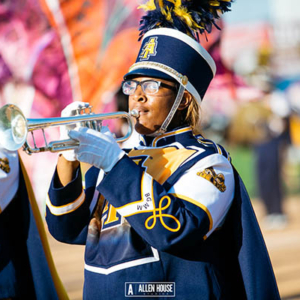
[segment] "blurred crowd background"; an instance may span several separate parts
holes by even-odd
[[[265,224],[271,228],[282,228],[289,222],[282,204],[288,196],[300,196],[300,7],[299,0],[236,0],[232,5],[232,11],[224,15],[218,24],[223,30],[214,29],[211,33],[201,38],[201,43],[215,59],[218,71],[204,99],[201,111],[202,129],[205,136],[225,145],[233,158],[233,162],[244,180],[252,199],[263,202],[265,209]],[[136,9],[140,0],[0,0],[0,104],[13,103],[19,106],[27,118],[41,118],[58,117],[65,106],[73,101],[85,101],[91,104],[95,113],[100,113],[127,110],[126,100],[119,91],[122,77],[135,60],[139,48],[138,35],[138,24],[142,12]],[[40,153],[29,156],[21,151],[22,157],[29,173],[41,211],[43,212],[48,186],[55,167],[57,153]],[[126,125],[112,120],[109,124],[111,130],[120,136]],[[45,131],[48,141],[59,139],[59,128],[53,128]],[[42,133],[38,132],[36,138],[38,146],[43,144]]]

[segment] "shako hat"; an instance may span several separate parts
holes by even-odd
[[[142,42],[136,61],[130,68],[128,73],[124,77],[125,80],[137,76],[147,76],[176,81],[192,94],[200,104],[208,87],[216,72],[216,67],[212,58],[209,54],[199,43],[199,34],[206,32],[210,32],[213,25],[217,27],[214,20],[219,18],[219,14],[229,10],[231,4],[231,0],[197,0],[193,1],[189,0],[151,0],[139,7],[144,9],[148,13],[141,19],[140,26],[140,38]]]

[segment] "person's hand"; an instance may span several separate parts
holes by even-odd
[[[70,117],[78,114],[78,110],[82,108],[88,107],[89,105],[88,103],[84,102],[75,101],[68,105],[63,109],[61,113],[61,117]],[[70,139],[69,134],[68,134],[70,130],[74,130],[79,128],[80,127],[80,123],[75,124],[67,125],[60,126],[60,140],[68,140]],[[62,154],[66,160],[71,161],[76,161],[76,156],[74,150],[68,150],[66,151],[61,151],[60,154]]]
[[[98,168],[102,168],[105,172],[109,172],[114,166],[126,153],[120,148],[112,134],[107,127],[103,127],[100,132],[94,130],[89,128],[82,127],[77,130],[71,130],[68,135],[73,139],[78,140],[80,144],[78,148],[74,150],[77,160],[93,165]]]

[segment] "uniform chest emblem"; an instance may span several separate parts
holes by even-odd
[[[157,181],[162,184],[177,170],[180,165],[184,163],[187,159],[195,153],[195,150],[185,149],[179,149],[175,147],[169,147],[165,148],[160,148],[137,150],[133,150],[128,154],[136,164],[140,166]]]
[[[151,57],[149,56],[156,56],[157,52],[156,53],[157,43],[157,37],[152,37],[144,46],[139,57],[142,60],[147,60]]]
[[[10,171],[9,161],[5,156],[4,158],[0,158],[0,169],[2,169],[5,173],[9,173]]]
[[[206,168],[204,171],[200,172],[197,173],[197,175],[209,181],[213,184],[214,184],[216,188],[218,188],[221,192],[225,192],[226,188],[225,183],[225,178],[223,174],[216,174],[215,170],[211,167],[210,168]]]

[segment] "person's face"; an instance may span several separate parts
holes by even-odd
[[[139,116],[136,120],[135,129],[138,133],[146,135],[153,133],[159,129],[169,113],[174,102],[177,94],[175,90],[176,84],[173,82],[161,79],[157,79],[148,77],[138,77],[132,79],[141,82],[147,80],[153,80],[160,81],[164,84],[174,88],[174,89],[164,86],[160,86],[158,90],[155,94],[151,94],[145,93],[140,85],[138,85],[135,91],[132,95],[129,95],[129,109],[130,111],[134,109],[139,112]]]

